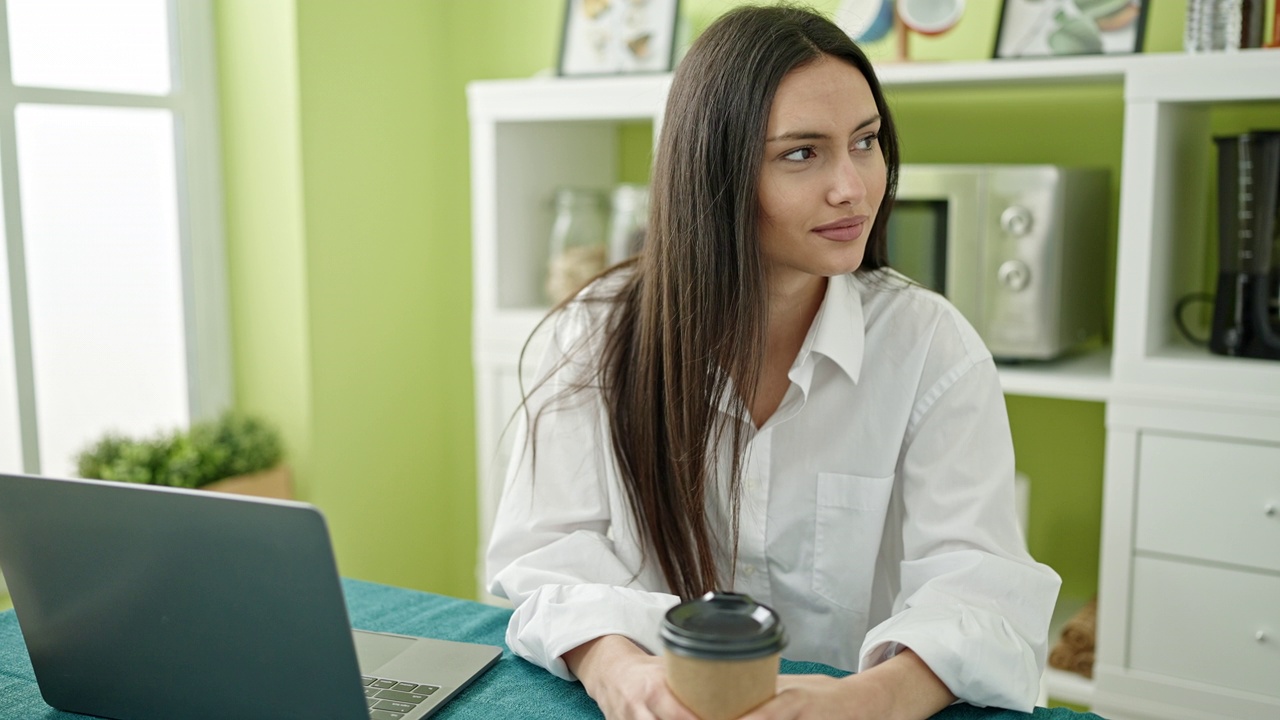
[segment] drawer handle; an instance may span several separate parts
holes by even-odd
[[[1264,514],[1268,517],[1274,517],[1277,513],[1277,509],[1276,504],[1272,502],[1268,502],[1264,507]]]
[[[1255,634],[1255,641],[1259,643],[1263,643],[1267,641],[1267,637],[1266,632],[1262,630],[1258,630]]]

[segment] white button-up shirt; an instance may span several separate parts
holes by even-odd
[[[789,375],[791,383],[778,409],[759,430],[742,414],[750,438],[742,481],[736,568],[729,547],[719,553],[720,578],[779,612],[791,640],[783,655],[858,672],[910,647],[961,701],[1031,711],[1045,661],[1049,620],[1061,581],[1053,571],[1029,557],[1015,517],[1013,448],[1001,387],[991,356],[972,327],[945,299],[888,273],[834,277]],[[487,575],[492,592],[514,602],[506,643],[517,654],[571,680],[561,654],[605,633],[624,635],[653,652],[662,652],[658,632],[663,613],[678,601],[641,543],[613,457],[606,415],[598,392],[591,389],[548,407],[548,399],[597,360],[588,337],[588,352],[577,353],[528,399],[537,438],[536,454],[527,449],[528,428],[522,423],[488,552]],[[566,351],[590,335],[608,306],[576,304],[559,317],[538,379],[560,365]],[[709,513],[715,538],[732,537],[725,499],[725,467]]]

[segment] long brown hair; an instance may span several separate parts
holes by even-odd
[[[717,587],[716,545],[707,516],[708,498],[728,440],[730,515],[733,529],[728,548],[736,554],[740,479],[748,435],[738,415],[718,411],[731,381],[737,392],[728,397],[730,411],[745,412],[751,405],[763,362],[767,314],[766,279],[759,242],[757,185],[768,118],[776,89],[787,73],[827,55],[849,63],[865,75],[881,117],[879,141],[887,166],[886,192],[873,225],[861,270],[887,266],[885,229],[896,186],[899,150],[891,116],[869,61],[844,32],[823,17],[804,8],[742,7],[724,14],[697,39],[673,75],[652,175],[650,213],[643,252],[617,291],[603,300],[612,306],[593,378],[576,387],[599,387],[609,421],[612,448],[636,523],[673,593],[689,599]],[[590,292],[576,302],[593,302]]]

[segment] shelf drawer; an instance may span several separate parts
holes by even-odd
[[[1133,613],[1130,641],[1130,664],[1131,668],[1280,698],[1280,577],[1138,556],[1134,563]]]
[[[1141,439],[1135,545],[1141,549],[1280,572],[1280,446],[1148,433]]]

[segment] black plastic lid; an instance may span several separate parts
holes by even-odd
[[[779,616],[769,607],[756,602],[744,594],[711,592],[698,599],[679,604],[666,613],[660,633],[668,652],[688,657],[711,659],[749,659],[767,656],[781,651],[788,642]]]

